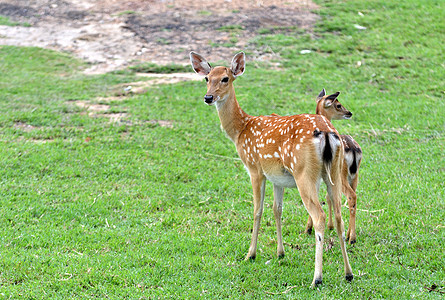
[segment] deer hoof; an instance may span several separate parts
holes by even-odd
[[[255,255],[249,256],[248,254],[245,259],[247,261],[254,261],[256,257]]]
[[[316,287],[322,284],[322,280],[321,278],[319,279],[315,279],[312,284],[311,286],[314,287]]]

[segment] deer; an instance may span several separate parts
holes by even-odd
[[[326,117],[314,114],[304,114],[288,116],[269,115],[265,116],[252,116],[244,112],[237,101],[233,82],[245,72],[245,52],[238,52],[232,59],[230,68],[223,66],[212,67],[204,57],[192,51],[190,55],[191,64],[195,72],[205,77],[207,84],[207,90],[203,101],[208,105],[215,106],[219,117],[222,129],[233,143],[242,162],[250,177],[253,193],[253,225],[252,236],[246,260],[254,260],[256,256],[257,244],[265,194],[266,180],[272,182],[274,199],[273,207],[277,236],[277,254],[279,258],[285,257],[281,225],[284,188],[297,188],[304,205],[312,220],[315,233],[315,266],[311,288],[322,284],[322,271],[323,247],[326,215],[318,199],[319,186],[322,180],[325,182],[332,204],[335,217],[335,226],[340,242],[346,281],[353,281],[353,275],[346,249],[344,225],[341,215],[341,169],[343,158],[343,147],[338,133]]]
[[[359,144],[349,135],[340,135],[340,138],[343,145],[344,153],[344,162],[341,170],[342,192],[347,198],[350,215],[348,230],[346,236],[346,240],[348,240],[350,244],[356,243],[356,206],[357,200],[356,191],[358,183],[358,170],[359,170],[362,158],[362,150]],[[338,100],[339,92],[327,96],[324,88],[316,98],[317,103],[316,108],[316,114],[324,116],[330,121],[333,120],[349,119],[352,117],[352,113],[343,106]],[[332,206],[329,194],[327,194],[326,199],[329,209],[328,229],[334,229],[332,218]],[[311,217],[309,216],[306,227],[306,233],[311,234],[313,225]]]

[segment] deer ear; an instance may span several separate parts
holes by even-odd
[[[321,92],[319,94],[316,99],[317,103],[319,100],[322,100],[320,99],[326,95],[326,92],[324,88],[323,88]]]
[[[334,100],[339,96],[340,92],[336,92],[336,93],[329,95],[326,99],[330,100]]]
[[[199,74],[204,76],[210,73],[211,69],[211,67],[209,63],[205,60],[205,58],[200,55],[199,54],[192,51],[191,53],[190,51],[190,58],[191,64],[195,72]]]
[[[327,99],[325,99],[323,104],[324,108],[328,108],[331,107],[334,101],[335,100],[329,99],[325,98]]]
[[[245,70],[245,53],[243,52],[238,52],[233,58],[231,64],[231,70],[234,77],[235,77],[239,76],[243,74]]]

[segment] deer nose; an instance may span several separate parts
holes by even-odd
[[[205,103],[209,104],[213,102],[213,95],[205,95],[204,98]]]

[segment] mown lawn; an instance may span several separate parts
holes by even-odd
[[[327,232],[323,271],[323,285],[314,290],[309,287],[313,274],[315,245],[314,238],[303,233],[307,215],[296,190],[286,190],[283,223],[286,257],[280,260],[275,257],[276,239],[272,205],[272,188],[268,186],[256,260],[250,263],[243,260],[249,246],[253,219],[252,194],[248,176],[237,156],[232,142],[222,134],[216,112],[201,101],[206,90],[204,82],[189,82],[153,87],[146,93],[109,101],[102,98],[113,95],[118,84],[139,80],[132,71],[95,76],[81,75],[86,65],[65,54],[34,48],[0,47],[0,274],[0,294],[2,298],[23,299],[110,298],[114,299],[155,298],[298,298],[402,298],[439,299],[445,294],[445,188],[444,138],[445,134],[445,58],[443,47],[445,36],[445,9],[443,1],[319,1],[321,19],[313,32],[294,31],[283,34],[264,34],[252,41],[249,47],[263,47],[280,54],[281,69],[248,63],[245,74],[235,81],[238,100],[245,111],[253,115],[276,113],[284,115],[311,112],[315,109],[315,97],[323,87],[329,92],[342,91],[339,100],[355,114],[350,121],[335,121],[339,132],[353,135],[364,151],[358,190],[357,244],[347,247],[355,277],[352,283],[344,281],[342,260],[335,232]],[[95,114],[75,104],[79,100],[109,105],[109,110]],[[107,115],[123,114],[119,122],[111,122]],[[348,224],[348,209],[343,207],[344,222]],[[312,50],[307,54],[300,54],[300,50]]]

